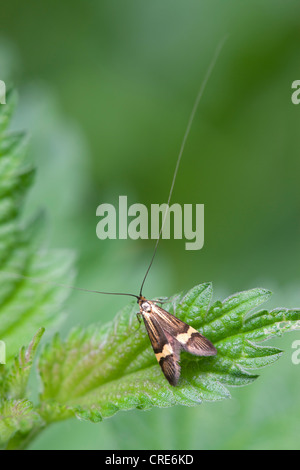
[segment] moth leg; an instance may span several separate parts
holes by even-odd
[[[137,319],[139,323],[139,327],[140,326],[142,322],[140,316],[141,318],[141,312],[137,312],[136,315]]]
[[[178,304],[176,302],[177,299],[176,298],[172,300],[172,306],[174,314],[176,313],[177,306]]]
[[[178,295],[172,298],[172,303],[173,311],[174,315],[176,315],[176,311],[178,306],[180,302],[180,295]]]
[[[167,303],[170,299],[170,297],[160,297],[156,299],[155,298],[154,303],[158,303],[162,304]]]
[[[172,306],[174,314],[175,314],[178,302],[178,296],[176,297],[159,297],[159,298],[154,300],[153,303],[157,304],[158,303],[162,305],[171,301]]]
[[[139,311],[136,315],[138,321],[138,325],[137,326],[135,321],[132,321],[131,325],[130,326],[130,334],[138,334],[136,333],[140,330],[141,320],[140,318],[141,314]]]

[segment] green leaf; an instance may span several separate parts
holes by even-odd
[[[0,341],[5,344],[6,358],[6,365],[0,365],[0,441],[2,446],[5,441],[9,440],[8,447],[22,447],[28,437],[33,435],[44,424],[26,395],[28,380],[36,350],[44,331],[44,327],[56,324],[63,319],[62,305],[69,294],[68,290],[57,285],[57,283],[74,283],[73,255],[66,251],[51,251],[41,248],[40,233],[42,218],[37,217],[25,223],[22,218],[22,209],[26,194],[32,183],[35,172],[34,168],[27,163],[27,139],[23,133],[8,132],[10,120],[16,104],[16,94],[10,91],[7,95],[7,104],[0,107]],[[28,348],[20,346],[30,343]]]
[[[216,302],[211,305],[212,289],[211,284],[202,284],[190,290],[186,295],[175,296],[165,308],[170,311],[176,309],[176,315],[196,328],[214,343],[218,351],[217,356],[206,358],[195,357],[186,353],[181,354],[182,373],[178,387],[171,387],[164,377],[153,353],[148,336],[143,325],[139,326],[136,319],[136,303],[125,308],[112,323],[98,328],[94,326],[84,331],[77,329],[72,332],[66,341],[61,341],[57,334],[52,343],[45,348],[40,358],[39,369],[43,387],[40,412],[44,419],[49,422],[75,415],[79,418],[96,422],[113,415],[119,410],[140,409],[148,409],[152,407],[167,407],[179,404],[189,406],[193,406],[205,401],[215,401],[231,396],[226,386],[240,386],[252,383],[258,377],[250,371],[265,366],[277,360],[282,353],[279,349],[255,343],[266,340],[277,334],[300,327],[300,310],[277,309],[270,312],[262,311],[251,314],[252,310],[260,305],[270,297],[270,292],[260,288],[238,293],[221,302]]]
[[[7,90],[6,97],[6,105],[4,105],[0,106],[0,134],[2,134],[7,128],[9,124],[16,105],[17,99],[17,95],[15,91],[16,90],[10,89],[12,90]]]
[[[22,435],[26,435],[36,426],[41,424],[41,419],[37,412],[35,411],[31,402],[25,399],[21,400],[6,400],[0,404],[0,448],[18,432]]]
[[[11,400],[17,400],[25,398],[28,380],[37,348],[44,333],[44,328],[40,328],[26,349],[24,346],[20,349],[19,355],[15,357],[14,361],[6,373],[4,379],[4,383],[1,388],[4,389],[5,398]]]
[[[7,131],[16,100],[16,95],[12,91],[7,98],[7,104],[0,107],[0,340],[5,342],[6,348],[6,361],[10,362],[17,353],[21,345],[30,341],[35,331],[42,326],[52,325],[62,319],[61,307],[69,292],[65,289],[54,285],[50,282],[72,283],[74,278],[73,257],[68,251],[49,251],[42,249],[38,235],[40,231],[41,219],[36,219],[24,224],[21,218],[24,199],[32,183],[35,171],[33,167],[26,162],[27,154],[27,147],[26,136],[21,133],[12,133]],[[45,282],[35,282],[24,277],[40,279]]]
[[[12,438],[20,442],[35,428],[40,428],[43,423],[38,413],[34,408],[33,404],[26,398],[27,386],[29,376],[38,345],[44,332],[42,327],[34,337],[27,348],[22,347],[18,355],[11,366],[0,365],[0,447]]]

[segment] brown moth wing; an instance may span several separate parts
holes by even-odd
[[[154,316],[145,314],[144,313],[143,318],[154,353],[165,376],[169,383],[174,386],[177,385],[180,375],[181,368],[179,362],[181,345],[174,338],[162,329],[160,324]]]
[[[181,344],[181,348],[194,355],[201,356],[213,356],[217,354],[217,350],[212,343],[195,329],[179,319],[170,313],[154,304],[151,304],[153,318],[156,318],[162,329],[174,338]]]
[[[178,382],[181,368],[179,362],[181,349],[198,356],[212,356],[217,354],[217,350],[210,341],[193,328],[165,310],[159,307],[151,301],[147,301],[151,308],[147,311],[141,309],[141,313],[149,336],[150,341],[157,359],[165,376],[171,385],[175,386]]]

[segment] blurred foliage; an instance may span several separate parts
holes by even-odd
[[[300,230],[298,178],[299,172],[299,107],[291,105],[291,82],[300,77],[299,52],[299,2],[201,0],[173,1],[74,1],[71,6],[57,0],[42,2],[11,0],[1,12],[0,78],[14,82],[20,91],[21,107],[15,125],[32,130],[31,148],[40,176],[27,204],[27,214],[32,215],[37,208],[45,208],[49,218],[48,245],[69,248],[79,252],[77,285],[91,289],[137,291],[154,247],[152,241],[99,241],[96,237],[96,208],[101,202],[115,202],[119,195],[126,194],[130,203],[139,202],[147,205],[166,201],[177,154],[195,95],[217,43],[226,33],[230,36],[207,89],[192,129],[176,183],[173,203],[205,203],[205,246],[200,252],[185,252],[183,241],[162,241],[145,289],[147,295],[169,295],[202,281],[213,281],[217,298],[239,290],[263,285],[274,291],[273,305],[299,306],[299,234]],[[56,425],[37,440],[34,448],[298,448],[300,406],[298,400],[300,381],[298,369],[288,355],[266,372],[255,386],[239,391],[232,400],[191,410],[185,409],[160,410],[143,413],[120,414],[96,427],[92,424],[71,422]],[[67,306],[70,314],[61,331],[65,333],[72,326],[97,320],[106,321],[124,303],[123,299],[75,293]],[[290,352],[295,333],[278,342],[278,346]],[[158,437],[163,422],[169,430],[162,443]]]
[[[69,294],[68,290],[45,283],[34,283],[20,276],[38,278],[59,281],[72,282],[74,278],[72,262],[73,258],[70,253],[57,250],[49,252],[41,249],[41,243],[38,234],[42,219],[35,214],[26,223],[22,223],[21,216],[25,197],[32,184],[35,171],[32,165],[28,164],[27,155],[26,137],[21,132],[8,132],[9,125],[16,101],[16,94],[8,91],[6,99],[7,104],[1,106],[0,111],[0,279],[0,336],[6,347],[6,363],[10,362],[17,353],[22,345],[28,343],[41,324],[45,326],[61,323],[62,316],[61,307],[64,301]]]

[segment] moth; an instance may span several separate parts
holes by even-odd
[[[153,255],[142,283],[139,296],[136,295],[140,310],[138,314],[142,316],[151,344],[157,360],[165,377],[172,386],[176,386],[179,380],[181,371],[180,362],[180,352],[184,350],[196,356],[213,356],[217,354],[215,346],[205,337],[192,327],[179,319],[175,316],[157,305],[157,302],[147,300],[142,294],[144,284],[153,262],[161,236],[167,214],[166,211],[155,247]],[[206,85],[226,38],[224,38],[219,44],[206,74],[195,101],[187,126],[183,139],[177,160],[167,204],[168,208],[170,202],[178,169],[186,141],[189,134],[194,117],[204,90]]]
[[[140,310],[139,314],[143,317],[144,322],[149,338],[157,360],[167,380],[172,386],[176,386],[180,377],[180,351],[184,350],[196,356],[213,356],[217,354],[217,350],[212,343],[195,329],[182,321],[172,314],[158,306],[156,302],[150,301],[142,296],[138,299]]]
[[[139,306],[138,319],[142,316],[144,324],[157,360],[166,379],[173,386],[177,386],[180,376],[181,369],[180,364],[180,352],[183,350],[191,354],[198,356],[213,356],[217,354],[215,346],[205,337],[192,327],[185,323],[175,316],[157,305],[158,301],[147,300],[143,295],[143,288],[154,259],[162,233],[168,212],[166,210],[160,231],[149,266],[142,282],[139,295],[127,293],[97,291],[51,282],[51,284],[61,286],[80,291],[111,295],[131,296],[136,298]],[[191,128],[193,120],[205,87],[225,41],[225,37],[219,44],[211,63],[208,69],[195,101],[187,126],[182,142],[178,156],[169,194],[167,205],[169,207],[175,181],[185,144]],[[15,276],[37,282],[48,282],[25,276],[12,274]]]

